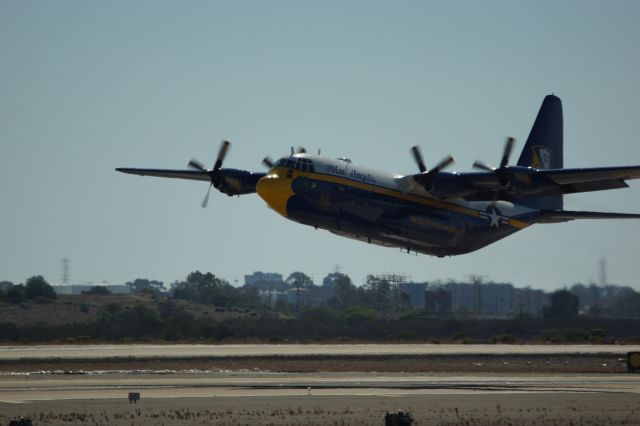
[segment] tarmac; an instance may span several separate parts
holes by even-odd
[[[585,354],[608,353],[624,354],[628,351],[640,351],[640,345],[518,345],[474,344],[470,345],[458,344],[288,344],[245,344],[227,345],[185,344],[167,345],[128,344],[124,345],[65,345],[0,346],[0,360],[23,359],[31,358],[86,359],[122,357],[167,357],[171,358],[178,357],[280,356],[323,355],[337,356],[342,355],[420,355],[475,354],[482,355],[503,354],[508,355],[531,354]]]
[[[640,375],[627,373],[589,374],[561,373],[520,373],[506,374],[465,372],[435,373],[329,372],[211,371],[132,370],[104,371],[10,371],[11,360],[24,362],[24,357],[41,360],[48,357],[76,362],[80,368],[83,359],[118,357],[144,358],[155,357],[221,357],[282,356],[285,363],[288,356],[313,355],[338,356],[412,354],[494,354],[571,354],[576,357],[605,353],[622,357],[627,351],[640,350],[639,346],[433,345],[223,345],[92,345],[88,346],[0,346],[0,357],[5,366],[0,374],[0,425],[19,415],[29,415],[39,424],[55,425],[70,424],[124,425],[255,424],[291,425],[380,424],[386,410],[409,409],[420,425],[487,424],[640,424]],[[142,398],[138,404],[128,404],[128,392],[139,392]]]

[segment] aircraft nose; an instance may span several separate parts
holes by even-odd
[[[272,172],[261,178],[257,183],[256,190],[258,194],[270,207],[283,216],[287,217],[286,205],[290,197],[294,194],[291,188],[291,179],[274,172]]]

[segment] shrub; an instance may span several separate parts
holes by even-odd
[[[517,338],[514,335],[505,333],[503,334],[497,335],[492,338],[493,343],[511,344],[515,344],[517,342]]]

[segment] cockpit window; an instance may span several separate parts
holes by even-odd
[[[300,170],[304,172],[315,172],[315,169],[311,160],[307,159],[308,158],[304,158],[299,161]]]
[[[277,161],[276,165],[278,167],[293,168],[294,166],[294,162],[292,159],[288,158],[284,158]]]
[[[292,168],[300,171],[307,172],[315,172],[315,168],[312,161],[307,158],[281,158],[275,162],[274,167]]]

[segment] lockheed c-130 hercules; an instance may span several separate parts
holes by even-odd
[[[311,154],[302,148],[274,162],[267,157],[262,162],[270,169],[265,174],[221,167],[230,145],[228,141],[223,141],[213,168],[208,169],[195,159],[189,162],[190,170],[118,168],[117,171],[138,175],[207,181],[210,185],[202,205],[206,206],[212,186],[229,196],[256,193],[274,210],[285,218],[339,235],[371,243],[440,257],[468,253],[486,246],[533,224],[563,222],[578,219],[640,219],[640,214],[576,211],[563,210],[563,195],[567,194],[627,187],[626,180],[640,178],[640,166],[584,168],[563,168],[563,122],[561,100],[553,95],[547,95],[544,100],[516,166],[508,163],[514,143],[514,138],[507,138],[499,167],[493,167],[477,160],[473,165],[479,172],[443,172],[454,161],[450,155],[430,169],[426,167],[418,146],[410,148],[420,173],[399,175],[378,172],[356,164],[345,158],[334,159]]]

